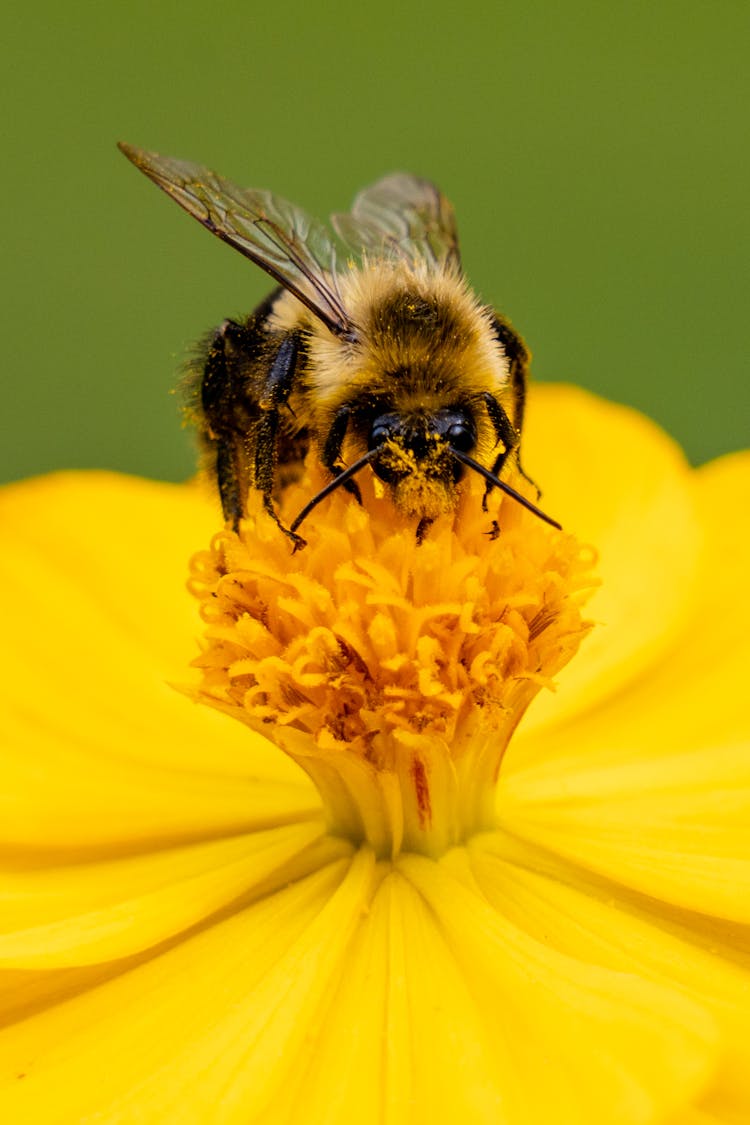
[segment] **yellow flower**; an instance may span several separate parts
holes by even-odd
[[[186,559],[216,531],[214,507],[196,490],[102,475],[62,475],[8,488],[0,501],[5,548],[1,832],[4,868],[0,917],[4,1028],[0,1033],[0,1120],[16,1123],[429,1123],[617,1125],[738,1123],[750,1120],[750,760],[745,692],[750,614],[747,597],[749,460],[732,456],[694,473],[667,439],[641,417],[568,388],[545,388],[532,399],[525,460],[545,488],[544,507],[599,552],[601,582],[584,609],[596,625],[569,666],[557,672],[581,639],[586,552],[504,501],[501,536],[477,554],[446,556],[439,526],[419,549],[384,532],[372,556],[365,549],[375,497],[361,509],[341,495],[319,507],[306,529],[311,547],[293,558],[277,530],[259,553],[250,537],[220,536],[193,567],[207,625],[193,695],[216,706],[195,706],[184,690],[200,624],[183,584]],[[537,689],[540,693],[506,750],[511,729]],[[340,535],[363,549],[342,559]],[[491,519],[473,506],[477,536]]]

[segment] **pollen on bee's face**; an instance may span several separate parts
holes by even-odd
[[[421,444],[423,448],[418,452],[401,440],[390,440],[386,443],[381,454],[372,464],[377,477],[388,485],[394,505],[400,514],[408,518],[416,517],[426,521],[431,521],[453,510],[457,501],[457,495],[454,487],[456,479],[454,461],[445,442],[436,435],[425,438]]]
[[[382,444],[381,452],[373,463],[376,474],[381,480],[393,484],[400,482],[404,478],[419,472],[419,467],[416,456],[413,451],[406,445],[402,439],[390,438]]]
[[[393,493],[394,502],[399,511],[406,517],[419,518],[423,521],[432,521],[453,511],[458,501],[458,494],[455,489],[452,478],[447,476],[445,470],[437,472],[438,466],[433,465],[431,473],[425,465],[420,470],[405,477],[394,486]],[[444,466],[450,473],[450,465]]]

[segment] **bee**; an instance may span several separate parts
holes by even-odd
[[[461,480],[467,468],[485,479],[484,509],[491,489],[498,488],[551,525],[561,527],[504,479],[511,470],[522,472],[519,457],[529,359],[528,349],[509,321],[475,297],[462,272],[454,212],[448,200],[427,180],[400,173],[386,176],[357,195],[350,212],[331,215],[332,231],[284,199],[263,190],[243,189],[199,165],[119,144],[124,155],[203,226],[261,267],[278,286],[248,317],[225,320],[202,344],[192,382],[195,420],[215,474],[225,520],[238,530],[251,488],[261,491],[265,508],[297,548],[306,543],[297,530],[315,507],[336,488],[344,487],[362,502],[355,477],[368,467],[386,484],[396,510],[415,521],[420,542],[433,520],[453,510]],[[301,475],[301,464],[312,446],[329,475],[326,485],[312,497],[288,528],[283,525],[274,505],[280,489]]]

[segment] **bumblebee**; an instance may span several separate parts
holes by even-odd
[[[490,490],[497,487],[553,526],[560,527],[500,475],[521,470],[519,458],[529,353],[509,321],[477,300],[462,273],[454,212],[449,202],[431,182],[406,174],[389,175],[357,195],[350,212],[331,215],[332,232],[297,207],[267,191],[242,189],[201,166],[120,144],[125,156],[205,227],[265,270],[279,286],[247,318],[226,320],[202,344],[192,380],[193,413],[215,474],[225,519],[236,529],[245,514],[249,489],[260,490],[267,511],[297,547],[305,544],[297,530],[317,504],[339,486],[359,497],[355,476],[369,466],[386,485],[398,512],[415,520],[420,541],[435,518],[452,510],[465,469],[481,474],[486,483],[484,507]],[[273,496],[299,473],[311,445],[331,477],[288,527],[281,525]]]

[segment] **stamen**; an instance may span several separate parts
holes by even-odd
[[[528,515],[506,482],[490,494],[490,516],[503,531],[494,541],[486,535],[482,473],[469,475],[456,492],[456,509],[435,519],[420,545],[415,536],[415,519],[398,513],[387,488],[372,472],[361,476],[361,506],[339,486],[380,455],[375,448],[327,483],[311,454],[306,477],[281,493],[281,519],[315,492],[292,525],[293,529],[326,496],[332,497],[310,529],[307,550],[290,556],[286,541],[254,493],[239,534],[223,531],[193,565],[193,590],[201,600],[206,626],[198,698],[236,717],[271,740],[298,763],[318,787],[331,833],[366,842],[383,858],[405,849],[436,855],[495,823],[495,785],[507,743],[531,700],[573,655],[588,629],[580,607],[591,585],[592,554],[567,535]]]

